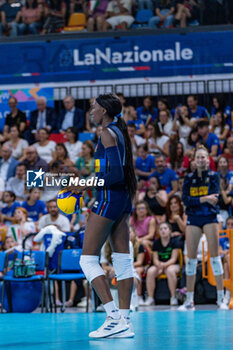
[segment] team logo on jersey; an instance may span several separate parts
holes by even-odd
[[[203,196],[208,195],[208,186],[202,186],[198,187],[191,187],[190,190],[190,196],[192,197]]]

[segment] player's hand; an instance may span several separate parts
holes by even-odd
[[[214,206],[216,206],[216,205],[218,201],[218,194],[212,194],[207,196],[206,197],[206,201],[210,204]]]

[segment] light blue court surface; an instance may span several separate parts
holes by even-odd
[[[20,350],[24,349],[57,350],[90,349],[105,350],[147,350],[151,349],[168,350],[172,349],[177,350],[222,350],[233,349],[233,311],[199,311],[183,313],[175,311],[159,311],[141,312],[133,313],[132,318],[136,335],[134,339],[114,339],[88,340],[88,332],[95,329],[100,326],[105,319],[105,314],[98,314],[94,313],[88,314],[81,313],[73,314],[4,314],[0,315],[0,349],[11,349]]]

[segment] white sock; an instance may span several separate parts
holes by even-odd
[[[114,301],[110,301],[112,302],[109,302],[103,305],[104,308],[107,314],[107,316],[109,316],[113,318],[114,319],[120,319],[121,316],[119,311],[116,307]]]
[[[194,292],[187,292],[187,296],[186,301],[189,303],[194,302]]]
[[[125,318],[126,322],[129,323],[130,321],[130,310],[128,309],[121,309],[119,310],[121,315]]]
[[[224,290],[217,290],[217,302],[222,302],[222,301],[224,298]]]
[[[230,298],[231,296],[231,291],[227,289],[226,289],[225,293],[225,297]]]

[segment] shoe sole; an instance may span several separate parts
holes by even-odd
[[[113,333],[109,335],[97,336],[97,337],[89,335],[90,338],[93,339],[107,338],[113,335],[116,335],[123,332],[127,331],[129,328],[128,326],[127,328],[125,328],[121,329],[116,332]]]
[[[189,309],[187,309],[183,310],[178,308],[177,311],[183,312],[194,311],[195,311],[195,308]]]
[[[129,334],[125,335],[124,336],[123,332],[119,334],[115,334],[107,337],[108,338],[133,338],[135,335],[135,333],[131,332]]]

